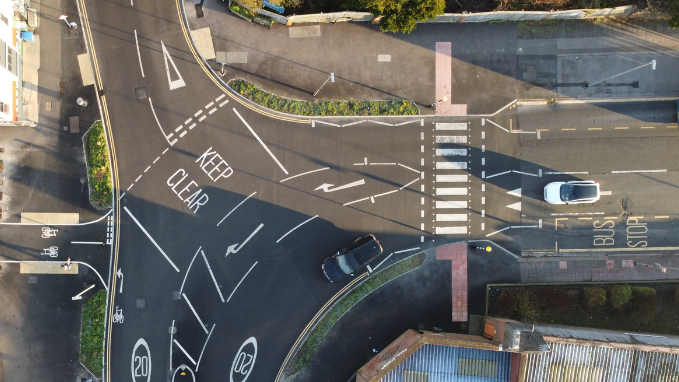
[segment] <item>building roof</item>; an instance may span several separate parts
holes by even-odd
[[[407,382],[411,381],[446,382],[509,382],[511,362],[511,353],[498,351],[486,350],[440,345],[432,345],[428,344],[421,347],[413,354],[382,378],[379,382]]]
[[[522,382],[585,381],[636,381],[641,382],[676,381],[679,376],[679,355],[661,352],[643,351],[634,349],[553,342],[550,344],[551,352],[546,353],[526,354],[524,359]]]

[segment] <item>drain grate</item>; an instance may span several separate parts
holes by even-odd
[[[137,299],[136,302],[136,307],[139,308],[145,308],[145,299]]]
[[[138,101],[142,101],[148,98],[148,93],[146,88],[144,87],[140,88],[135,88],[135,95]]]

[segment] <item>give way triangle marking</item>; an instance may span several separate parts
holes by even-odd
[[[508,191],[507,193],[514,196],[521,197],[521,188],[516,189],[511,191]]]
[[[162,40],[161,39],[161,43],[164,57],[164,61],[167,75],[169,84],[170,90],[172,90],[183,87],[186,85],[183,79],[171,57]],[[171,80],[170,71],[168,65],[168,59],[179,79],[175,80]]]
[[[518,203],[511,204],[507,206],[506,207],[519,211],[521,211],[521,202],[516,202]]]

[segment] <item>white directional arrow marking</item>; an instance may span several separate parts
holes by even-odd
[[[521,188],[519,188],[508,192],[507,193],[514,196],[521,197]]]
[[[170,90],[172,90],[183,87],[186,85],[183,79],[171,57],[162,40],[161,39],[161,44],[163,52],[167,76],[169,84]],[[179,79],[172,81],[171,79],[170,72],[168,64],[168,59]]]
[[[335,186],[332,184],[323,184],[316,188],[315,190],[323,189],[324,192],[332,192],[365,184],[364,178],[360,180],[345,185],[332,188],[331,187]]]
[[[263,223],[260,223],[260,224],[247,238],[242,244],[237,243],[228,247],[225,257],[232,253],[236,253],[241,249],[242,249],[245,244],[263,227]]]
[[[519,202],[506,206],[509,208],[519,211],[521,211],[521,202]]]
[[[117,275],[121,280],[120,281],[120,286],[119,293],[122,293],[123,291],[123,274],[120,268],[119,270],[118,268]]]

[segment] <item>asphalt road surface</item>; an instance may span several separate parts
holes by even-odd
[[[544,105],[535,110],[511,107],[489,117],[298,119],[260,112],[224,91],[197,62],[178,19],[177,9],[163,2],[140,2],[131,7],[117,2],[86,2],[113,135],[120,186],[120,229],[111,307],[112,330],[108,342],[109,380],[167,380],[183,373],[200,375],[200,380],[274,380],[291,346],[315,313],[355,277],[332,285],[320,274],[320,261],[360,236],[373,232],[381,242],[386,253],[375,262],[395,261],[414,252],[456,240],[491,239],[513,252],[551,249],[560,213],[568,214],[566,241],[573,248],[591,248],[592,227],[610,228],[605,218],[616,215],[616,236],[633,225],[660,232],[671,228],[674,212],[656,204],[671,195],[677,181],[674,169],[664,167],[677,133],[664,118],[649,129],[631,124],[584,131],[582,108],[570,107],[557,117],[572,119],[570,130],[537,131],[541,120],[551,121]],[[583,177],[600,181],[608,199],[591,206],[550,207],[540,200],[541,190],[548,181]],[[647,173],[612,173],[625,170],[666,170]],[[615,127],[629,127],[619,137]]]

